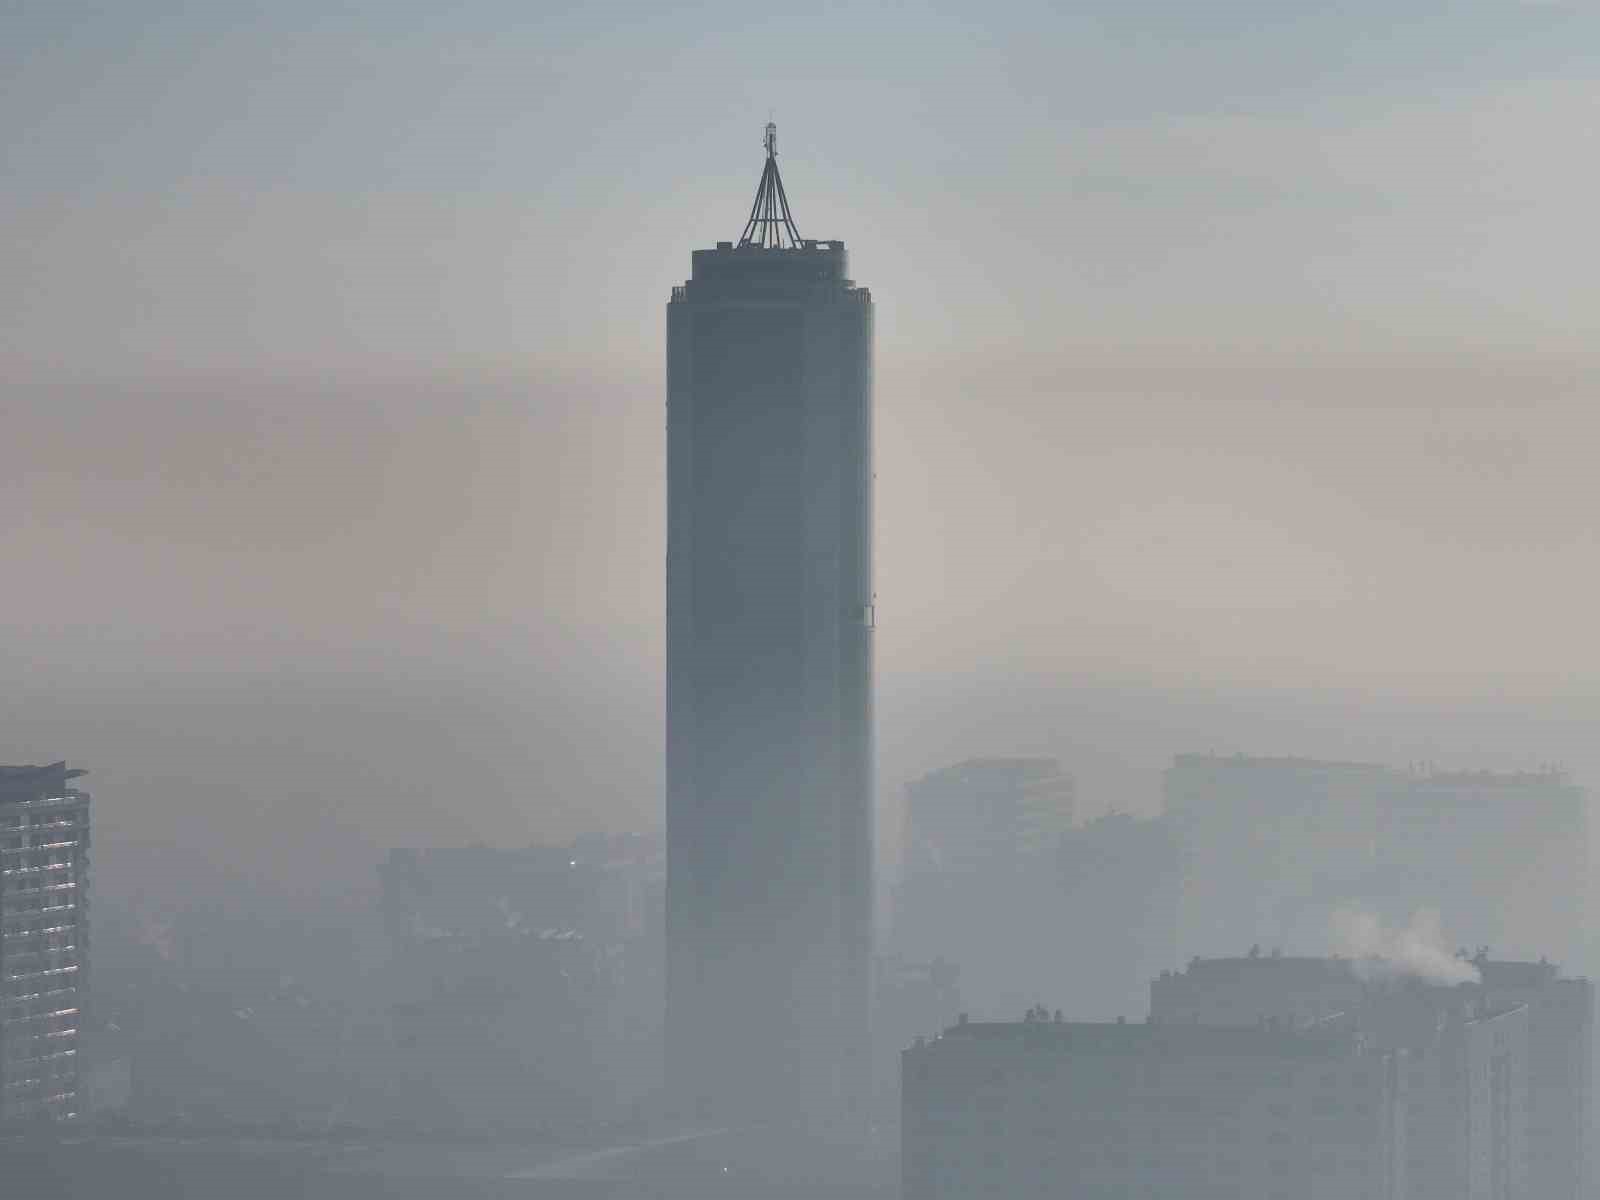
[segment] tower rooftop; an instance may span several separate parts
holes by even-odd
[[[738,244],[740,248],[751,246],[766,249],[799,248],[804,244],[793,219],[776,160],[776,124],[769,121],[765,128],[764,144],[766,159],[746,226]]]

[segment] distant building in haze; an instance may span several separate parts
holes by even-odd
[[[872,306],[869,292],[849,279],[843,243],[800,238],[777,170],[775,126],[767,125],[766,162],[744,237],[693,253],[693,277],[673,291],[667,314],[667,620],[668,1046],[670,1087],[679,1103],[709,1115],[746,1118],[779,1102],[828,1119],[858,1120],[867,1085],[872,902]]]
[[[1072,828],[1076,806],[1076,783],[1054,758],[974,758],[930,773],[906,786],[901,876],[894,894],[892,944],[896,952],[915,961],[946,959],[961,967],[966,1004],[984,1012],[1018,1011],[1046,995],[1058,995],[1073,952],[1063,935],[1064,900],[1059,855]]]
[[[1169,819],[1140,819],[1124,813],[1110,813],[1073,829],[1062,839],[1057,858],[1062,901],[1053,917],[1060,927],[1049,945],[1062,977],[1045,995],[1078,1018],[1110,1020],[1120,1015],[1131,1016],[1144,1013],[1149,980],[1176,960],[1182,874],[1179,849]]]
[[[441,1128],[518,1129],[614,1117],[660,1087],[664,865],[658,836],[592,834],[565,845],[506,849],[477,846],[393,850],[378,870],[391,952],[383,974],[389,1044],[380,1068],[390,1078],[382,1118]]]
[[[1184,852],[1184,880],[1179,945],[1191,953],[1214,954],[1241,941],[1316,947],[1327,940],[1332,913],[1353,899],[1402,927],[1418,909],[1438,910],[1447,939],[1521,955],[1576,953],[1588,894],[1587,796],[1560,772],[1450,772],[1298,758],[1186,754],[1177,756],[1165,775],[1165,811]]]
[[[1031,851],[1056,851],[1063,835],[1072,827],[1076,808],[1076,781],[1052,758],[976,758],[932,772],[907,786],[904,847],[908,875],[927,869],[982,869],[998,860],[1010,862]]]
[[[964,1008],[986,1014],[1017,1012],[1047,998],[1081,1021],[1143,1012],[1149,978],[1172,963],[1177,952],[1177,923],[1183,867],[1173,821],[1112,813],[1074,825],[1078,799],[1074,778],[1053,758],[975,758],[933,772],[907,785],[901,878],[894,890],[890,944],[895,953],[923,962],[942,957],[962,968]]]
[[[80,1091],[78,1055],[86,987],[90,824],[90,797],[69,782],[85,773],[60,762],[46,766],[0,766],[0,1123],[71,1119],[85,1111]]]
[[[1397,916],[1420,907],[1437,909],[1453,942],[1488,945],[1501,954],[1533,957],[1545,952],[1559,958],[1572,956],[1585,930],[1589,888],[1587,794],[1562,772],[1552,770],[1507,772],[1432,770],[1400,773],[1379,804],[1372,876],[1361,894]]]
[[[1324,941],[1332,908],[1360,892],[1357,885],[1373,868],[1380,796],[1394,785],[1395,772],[1379,765],[1293,758],[1184,754],[1176,757],[1164,778],[1165,810],[1184,852],[1184,881],[1179,943],[1186,953],[1215,954],[1242,941],[1317,946]]]
[[[378,870],[387,933],[397,942],[440,935],[470,936],[527,926],[535,932],[571,930],[600,945],[643,935],[659,912],[663,870],[660,836],[640,834],[604,835],[584,835],[570,844],[504,848],[482,846],[393,849]]]

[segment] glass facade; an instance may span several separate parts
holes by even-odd
[[[87,898],[90,796],[67,784],[77,773],[58,763],[52,767],[0,767],[0,1122],[71,1119],[79,1115],[79,1042],[87,958]]]
[[[871,299],[846,276],[845,248],[837,242],[804,242],[792,249],[724,245],[693,254],[693,275],[668,305],[667,818],[668,844],[668,1056],[673,1089],[681,1101],[707,1114],[742,1113],[780,1097],[808,1121],[818,1112],[853,1121],[868,1078],[867,1007],[871,936],[872,621],[871,548]]]

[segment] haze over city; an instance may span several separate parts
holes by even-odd
[[[294,976],[348,953],[337,991],[383,957],[395,849],[567,847],[585,833],[658,835],[667,824],[667,302],[700,251],[741,236],[773,121],[788,199],[805,239],[844,239],[850,279],[870,290],[872,780],[877,951],[920,957],[891,936],[918,845],[907,786],[966,760],[1054,760],[1073,783],[1062,831],[1113,813],[1154,819],[1190,796],[1174,755],[1247,755],[1384,765],[1407,777],[1486,770],[1600,786],[1600,643],[1593,637],[1600,376],[1590,214],[1599,208],[1600,8],[1582,1],[1472,0],[1400,10],[1365,0],[1311,11],[1258,1],[864,5],[816,10],[539,4],[41,4],[0,4],[0,362],[1,762],[85,767],[94,805],[94,901],[111,945],[165,949],[176,926],[257,930],[226,962]],[[1272,909],[1287,955],[1455,953],[1461,914],[1418,894],[1422,922],[1349,884],[1331,926],[1322,907]],[[1574,905],[1561,945],[1463,946],[1558,961],[1569,977],[1600,971],[1587,920],[1591,883],[1553,873],[1524,911]],[[1243,928],[1229,945],[1168,945],[1084,1002],[1093,1021],[1194,955],[1241,954],[1268,934]],[[963,968],[962,995],[1071,1009],[942,951]],[[1346,882],[1365,876],[1321,847],[1303,861]]]

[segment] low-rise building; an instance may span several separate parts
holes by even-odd
[[[1591,1196],[1592,1167],[1589,1146],[1593,1115],[1593,1082],[1595,987],[1589,979],[1561,977],[1558,966],[1548,962],[1505,962],[1481,956],[1474,961],[1481,975],[1481,988],[1487,1003],[1498,1007],[1525,1004],[1528,1009],[1529,1067],[1528,1176],[1530,1195],[1545,1200],[1575,1200]]]
[[[1541,1195],[1528,1189],[1529,1073],[1529,1008],[1524,1003],[1496,1009],[1474,993],[1406,984],[1376,989],[1353,1020],[1375,1044],[1403,1053],[1405,1067],[1403,1125],[1405,1151],[1403,1177],[1408,1200],[1520,1200]]]
[[[1404,1055],[1377,1050],[1363,1035],[1342,1030],[1243,1029],[1177,1025],[1062,1022],[1037,1010],[1021,1023],[961,1023],[905,1051],[902,1063],[902,1177],[905,1200],[1056,1195],[1091,1198],[1167,1196],[1237,1200],[1400,1200],[1404,1195]]]
[[[1255,949],[1239,957],[1194,958],[1185,971],[1164,971],[1149,984],[1151,1019],[1161,1023],[1182,1023],[1234,1027],[1253,1027],[1267,1021],[1298,1029],[1359,1008],[1366,996],[1366,986],[1346,960],[1315,957],[1284,956]]]
[[[1301,1028],[1336,1020],[1359,1029],[1382,1048],[1407,1051],[1407,1186],[1411,1197],[1527,1197],[1569,1200],[1585,1195],[1595,989],[1587,979],[1562,979],[1555,964],[1493,961],[1484,953],[1455,963],[1460,982],[1426,981],[1382,960],[1284,957],[1254,953],[1239,957],[1193,960],[1183,972],[1167,972],[1151,983],[1151,1017],[1161,1022],[1249,1028],[1265,1021]]]
[[[390,1045],[382,1069],[396,1075],[383,1103],[389,1117],[440,1128],[551,1126],[570,1119],[613,1118],[660,1087],[664,866],[659,836],[591,834],[562,846],[397,849],[378,867],[391,950],[384,972]]]

